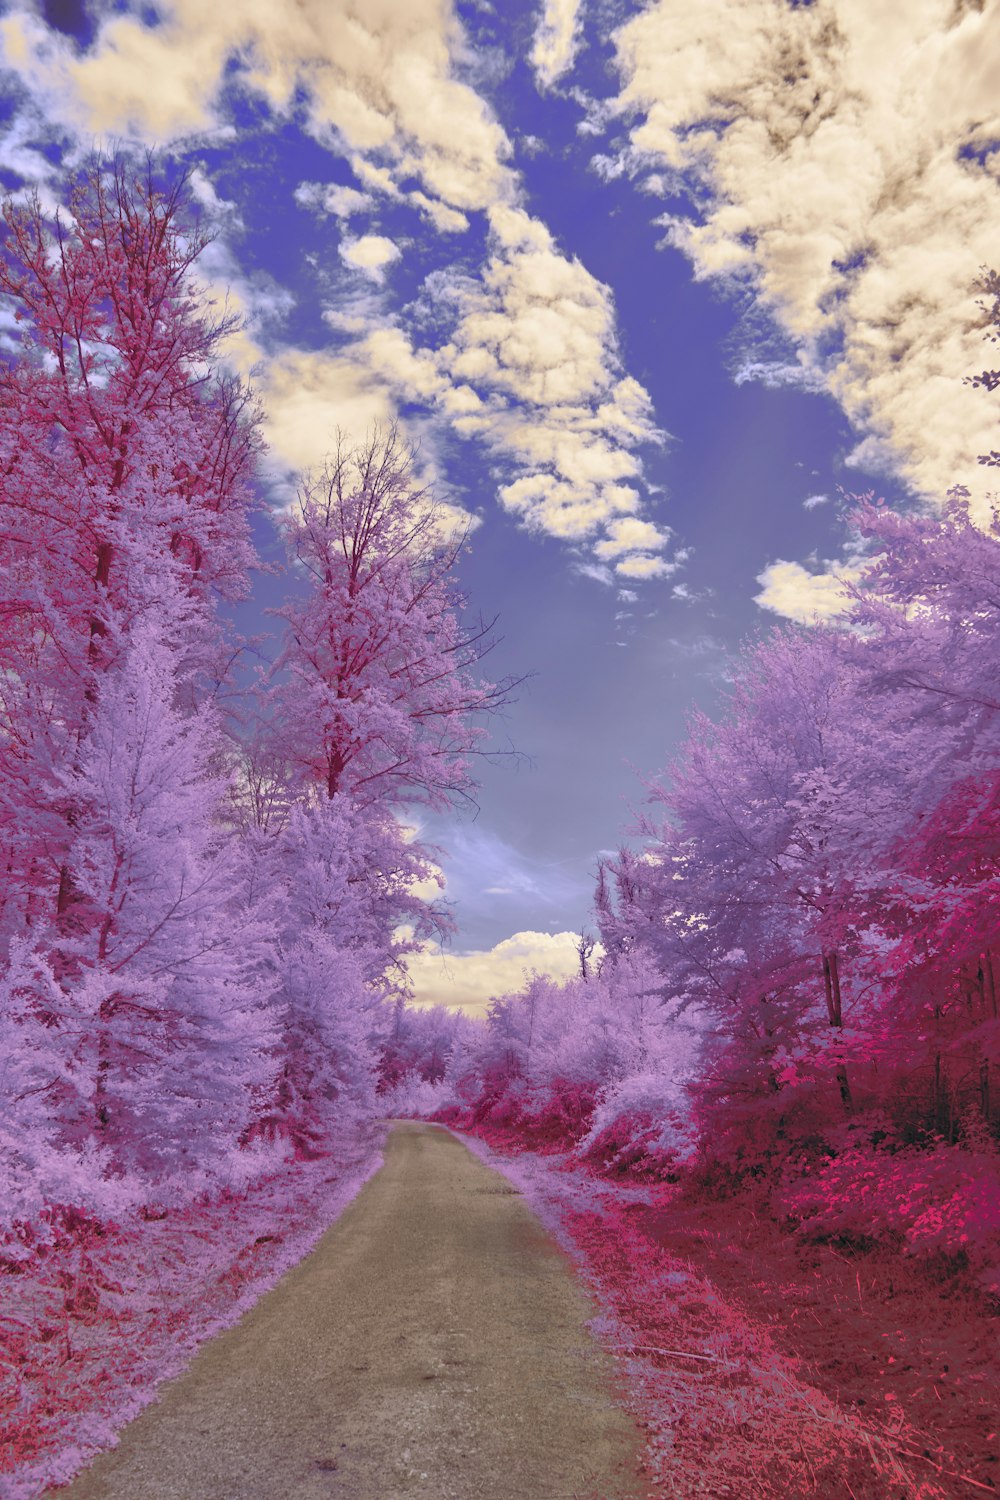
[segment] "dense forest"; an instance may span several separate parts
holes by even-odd
[[[1000,1036],[995,945],[998,711],[994,658],[1000,581],[1000,542],[970,520],[966,498],[956,494],[943,513],[902,517],[863,501],[852,518],[874,551],[840,627],[785,629],[748,647],[736,665],[719,720],[695,714],[681,754],[649,788],[642,852],[626,847],[599,869],[595,903],[600,949],[581,939],[581,976],[562,986],[535,976],[522,994],[497,998],[483,1026],[463,1023],[448,1050],[441,1037],[445,1016],[410,1018],[412,1058],[400,1047],[398,1066],[449,1092],[450,1118],[503,1125],[531,1142],[568,1142],[603,1170],[669,1180],[685,1172],[721,1191],[748,1176],[779,1179],[783,1208],[827,1232],[894,1232],[914,1251],[961,1253],[973,1260],[985,1288],[1000,1290],[996,1235],[1000,1204],[996,1149]]]
[[[289,603],[276,611],[273,663],[238,693],[242,646],[225,630],[220,605],[245,595],[255,562],[248,517],[258,498],[259,416],[250,392],[221,366],[218,347],[233,325],[198,297],[191,271],[203,243],[178,190],[94,167],[57,216],[8,204],[0,286],[15,310],[22,350],[2,368],[3,732],[2,742],[3,1196],[7,1226],[60,1203],[97,1215],[238,1180],[312,1148],[373,1110],[381,1041],[393,1017],[385,1001],[403,993],[403,955],[444,917],[411,893],[429,866],[397,815],[420,800],[439,807],[465,792],[484,714],[506,691],[475,676],[483,635],[464,631],[452,574],[463,540],[449,535],[395,431],[377,431],[363,450],[338,449],[280,519],[289,554]]]

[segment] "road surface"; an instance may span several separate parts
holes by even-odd
[[[164,1386],[159,1399],[124,1430],[120,1444],[58,1494],[59,1500],[390,1500],[418,1495],[430,1500],[625,1500],[646,1492],[637,1477],[641,1435],[613,1399],[611,1363],[582,1326],[594,1312],[562,1255],[506,1179],[482,1165],[449,1131],[419,1122],[400,1122],[389,1133],[384,1166],[307,1256],[233,1328],[203,1347],[185,1374]]]

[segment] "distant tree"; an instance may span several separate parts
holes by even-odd
[[[344,794],[331,799],[316,795],[295,802],[283,827],[262,846],[256,863],[264,861],[266,900],[277,928],[270,1006],[278,1029],[272,1055],[272,1083],[261,1094],[253,1132],[287,1136],[302,1153],[311,1151],[354,1116],[373,1107],[379,1062],[395,1005],[407,992],[404,959],[425,937],[448,926],[444,912],[414,894],[413,887],[432,873],[420,848],[406,837],[389,809],[354,806]]]
[[[402,443],[396,430],[375,428],[363,446],[348,448],[341,444],[323,474],[307,483],[284,525],[292,567],[306,583],[306,599],[290,601],[278,612],[287,624],[272,697],[273,721],[285,756],[304,783],[320,787],[328,798],[344,792],[357,804],[423,802],[439,808],[469,793],[474,783],[471,764],[485,731],[480,719],[509,700],[511,680],[495,685],[477,679],[474,670],[489,647],[489,627],[466,628],[459,617],[464,601],[455,582],[455,568],[465,542],[464,534],[454,535],[442,510],[414,480],[412,451]]]
[[[578,957],[580,977],[583,981],[589,980],[591,971],[590,961],[597,943],[597,939],[586,931],[582,931],[579,935],[576,942],[576,950]]]

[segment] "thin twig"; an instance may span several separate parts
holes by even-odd
[[[995,1486],[979,1482],[966,1474],[947,1470],[924,1454],[912,1452],[904,1449],[896,1449],[901,1456],[912,1459],[916,1459],[929,1464],[938,1472],[944,1476],[956,1478],[978,1489],[986,1491],[994,1495],[997,1493]]]
[[[729,1367],[735,1367],[737,1362],[724,1359],[723,1357],[696,1353],[690,1351],[658,1348],[658,1347],[627,1344],[611,1346],[619,1350],[636,1353],[641,1352],[676,1357],[683,1357],[703,1361],[723,1364]]]

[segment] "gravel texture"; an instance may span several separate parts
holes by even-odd
[[[416,1495],[441,1500],[631,1500],[646,1492],[638,1474],[642,1435],[615,1400],[613,1365],[583,1326],[594,1312],[565,1259],[508,1181],[481,1163],[445,1128],[400,1121],[388,1137],[384,1166],[308,1255],[233,1328],[202,1348],[185,1374],[164,1386],[159,1399],[124,1430],[120,1444],[59,1493],[60,1500],[387,1500]]]

